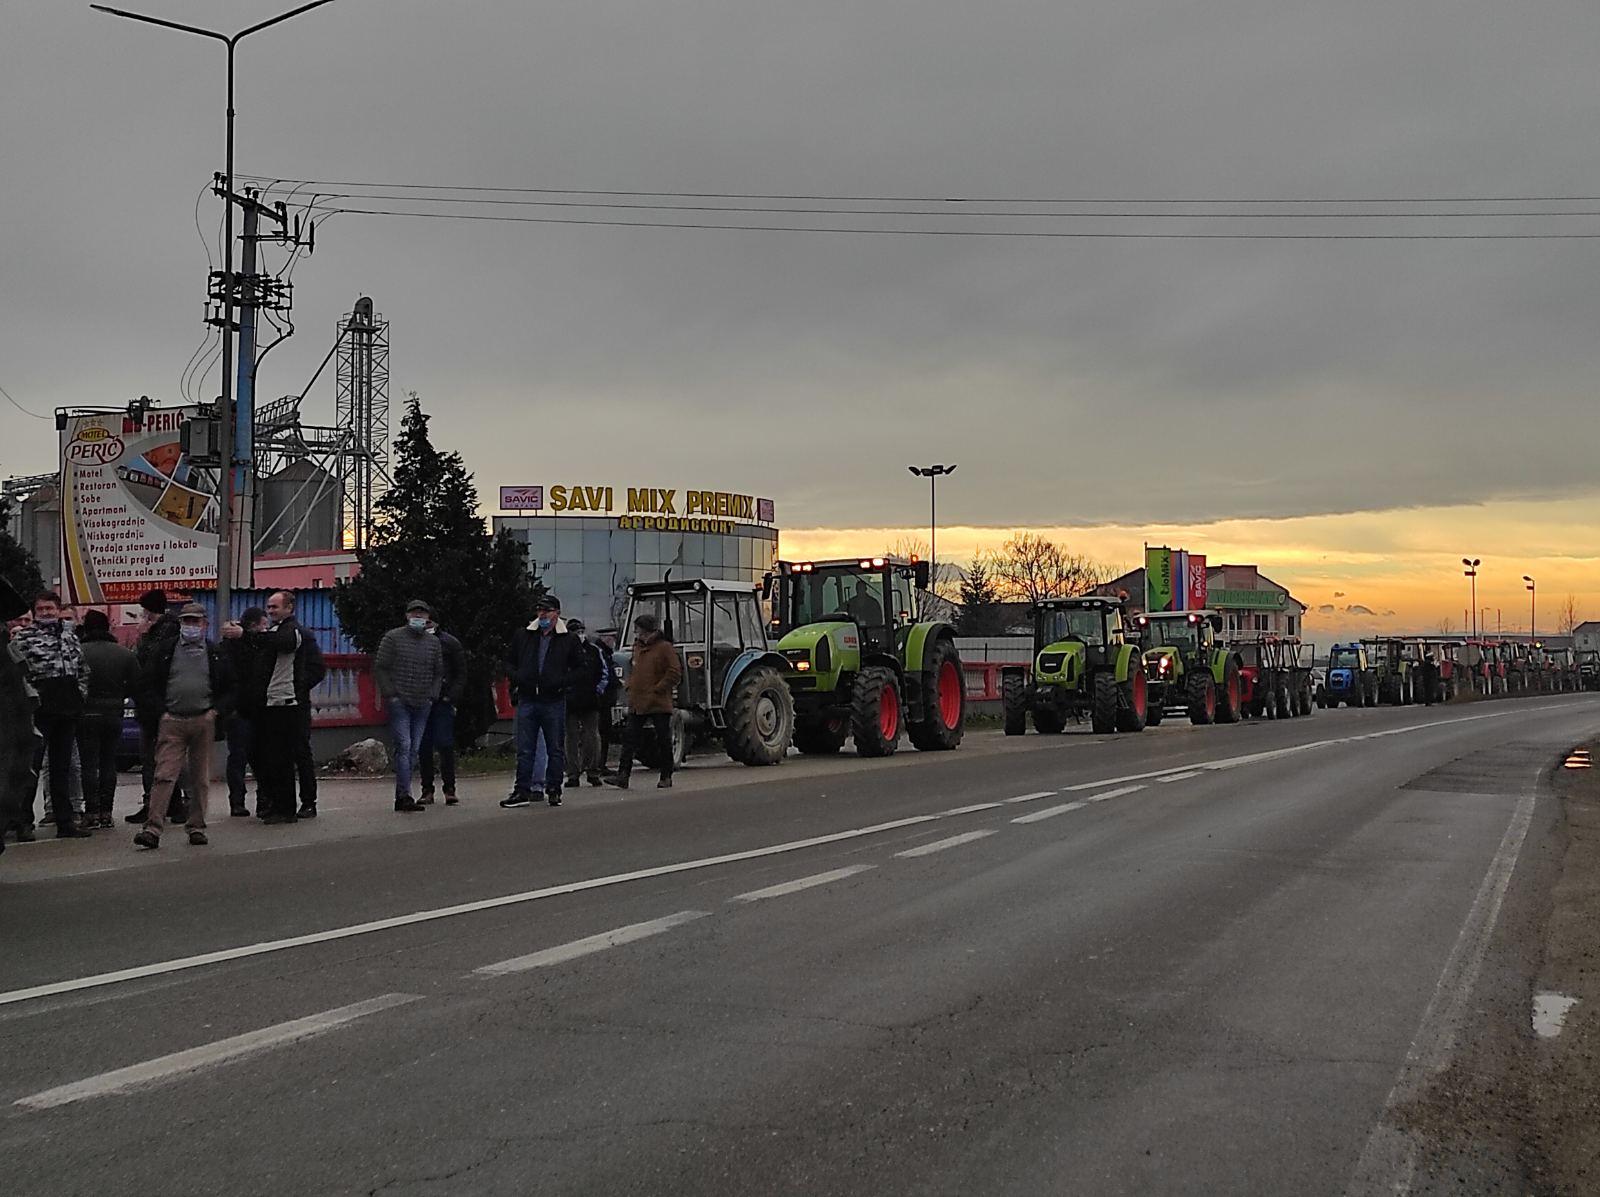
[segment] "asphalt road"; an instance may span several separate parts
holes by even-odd
[[[1521,983],[1513,941],[1556,824],[1539,772],[1600,727],[1600,699],[1573,695],[1428,709],[1321,712],[1309,720],[1199,729],[1177,724],[1130,737],[975,738],[961,752],[742,771],[710,788],[574,799],[561,809],[427,813],[405,835],[355,836],[283,850],[189,855],[165,866],[8,881],[0,860],[0,1172],[15,1194],[484,1193],[1387,1193],[1451,1188],[1405,1111],[1448,1060],[1474,1000]]]

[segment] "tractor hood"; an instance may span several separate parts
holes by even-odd
[[[1142,659],[1147,676],[1153,678],[1174,677],[1181,667],[1181,655],[1176,647],[1166,646],[1148,649],[1143,652]]]
[[[1055,642],[1041,650],[1036,657],[1036,676],[1041,680],[1054,680],[1063,678],[1075,672],[1075,666],[1081,666],[1087,648],[1084,642],[1077,640]]]
[[[1353,686],[1353,671],[1349,668],[1340,667],[1328,670],[1327,685],[1330,689],[1347,689]]]

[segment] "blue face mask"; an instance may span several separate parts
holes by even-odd
[[[198,642],[204,639],[205,633],[204,627],[199,625],[183,624],[180,628],[180,635],[185,642],[192,643]]]
[[[542,630],[550,629],[554,624],[554,618],[547,616],[540,616],[537,621],[538,627]]]
[[[423,631],[427,631],[427,619],[422,617],[413,617],[408,619],[409,626],[414,630]]]
[[[59,618],[45,618],[35,617],[33,622],[37,627],[48,630],[52,630],[60,624]]]

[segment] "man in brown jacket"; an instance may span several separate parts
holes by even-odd
[[[661,762],[659,788],[670,788],[673,763],[671,728],[675,694],[682,671],[676,647],[662,635],[658,618],[652,613],[643,613],[634,620],[635,638],[630,672],[626,684],[629,714],[623,741],[619,772],[615,778],[606,778],[606,784],[627,790],[640,734],[647,725],[651,727]]]

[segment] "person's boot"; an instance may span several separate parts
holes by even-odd
[[[615,775],[603,779],[605,785],[624,790],[629,789],[630,771],[626,769],[618,770]]]
[[[19,843],[30,843],[36,841],[36,833],[34,828],[30,826],[20,826],[16,828],[16,841]]]
[[[582,777],[578,774],[574,774],[567,777],[565,782],[566,788],[579,788]]]
[[[136,811],[124,817],[124,821],[129,824],[143,824],[147,822],[149,813],[148,799]]]
[[[444,804],[447,806],[453,806],[458,805],[459,801],[458,797],[454,791],[448,789],[443,792]]]
[[[409,813],[420,812],[426,809],[408,794],[396,796],[394,808],[395,812]]]
[[[552,807],[557,807],[562,805],[562,796],[560,790],[548,790],[546,793],[546,800],[548,805]]]
[[[230,802],[230,817],[248,817],[250,812],[245,802],[241,800],[236,802]]]
[[[133,841],[137,847],[148,849],[156,849],[160,847],[160,835],[148,827],[135,834]]]
[[[297,818],[304,819],[312,819],[317,817],[318,813],[317,807],[314,802],[302,802],[299,807],[297,813]]]
[[[662,774],[657,783],[657,787],[662,789],[671,788],[673,784],[671,774]]]
[[[420,796],[417,801],[421,805],[432,805],[435,801],[435,788],[431,785],[425,785],[422,789]]]
[[[588,782],[591,787],[600,787],[603,783],[601,776],[598,772],[592,772],[588,774]]]
[[[89,838],[93,833],[86,828],[79,826],[74,817],[70,813],[64,818],[57,818],[57,838]]]

